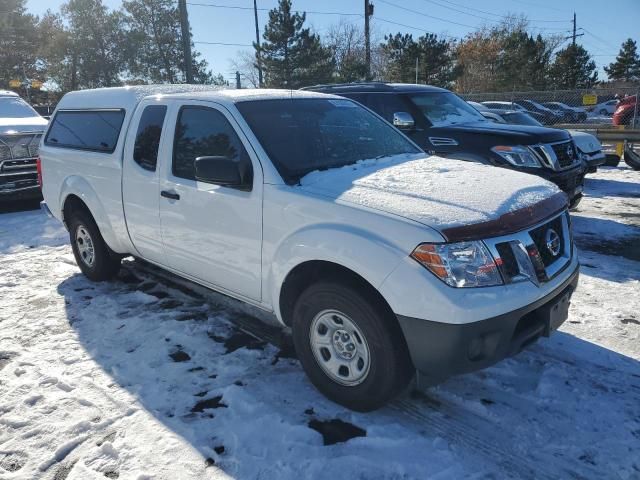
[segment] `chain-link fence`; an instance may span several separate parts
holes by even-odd
[[[567,125],[588,124],[602,128],[615,126],[638,127],[640,123],[638,116],[638,99],[640,91],[640,87],[628,87],[626,88],[601,88],[573,90],[517,91],[494,93],[474,93],[462,94],[463,98],[480,104],[479,108],[487,108],[492,111],[503,110],[524,111],[544,125]]]
[[[470,102],[489,119],[501,123],[541,124],[547,126],[583,131],[596,135],[600,140],[606,152],[622,155],[626,148],[637,149],[640,145],[640,114],[638,102],[640,95],[640,86],[616,88],[600,88],[573,90],[518,91],[492,93],[474,93],[460,94],[464,99]]]

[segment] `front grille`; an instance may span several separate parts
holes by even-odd
[[[28,133],[8,134],[0,135],[0,161],[26,159],[31,159],[37,157],[39,145],[42,133]]]
[[[572,141],[562,143],[552,144],[551,147],[556,156],[559,168],[566,168],[574,164],[578,160],[578,156]]]
[[[555,219],[548,223],[530,231],[529,233],[539,253],[545,267],[549,266],[564,255],[564,234],[562,221],[562,217],[556,217]],[[547,245],[547,233],[550,232],[550,229],[556,233],[559,237],[559,251],[555,256]]]
[[[549,281],[566,268],[573,256],[572,240],[570,230],[570,219],[568,213],[564,211],[553,218],[528,230],[486,240],[484,242],[491,252],[495,259],[505,283],[511,283],[529,280],[537,285]]]

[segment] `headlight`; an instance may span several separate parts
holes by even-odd
[[[475,287],[499,285],[503,282],[494,259],[483,243],[478,241],[443,244],[435,244],[425,243],[421,244],[412,252],[411,257],[417,261],[448,285],[454,287]]]
[[[506,160],[511,164],[515,166],[526,167],[534,167],[538,168],[541,167],[541,163],[533,152],[529,148],[522,146],[494,146],[491,150]]]

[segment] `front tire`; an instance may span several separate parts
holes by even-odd
[[[76,262],[84,275],[93,281],[104,281],[113,278],[117,273],[121,266],[121,262],[120,258],[113,254],[106,244],[95,222],[89,213],[82,210],[77,210],[72,213],[68,222],[70,238],[72,248]]]
[[[323,281],[308,287],[297,300],[293,313],[293,338],[297,354],[310,380],[319,391],[335,402],[357,411],[370,411],[378,408],[390,400],[406,387],[412,377],[414,371],[405,341],[397,321],[386,305],[365,289],[343,283]]]

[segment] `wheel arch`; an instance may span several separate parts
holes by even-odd
[[[395,316],[389,304],[377,288],[361,275],[349,268],[334,262],[323,260],[308,260],[297,265],[288,272],[281,286],[278,301],[278,305],[281,319],[285,325],[292,327],[292,316],[295,303],[304,290],[316,282],[324,280],[333,280],[348,284],[363,292],[377,303],[379,307],[384,309],[387,315]]]
[[[122,245],[117,236],[114,230],[106,210],[102,202],[97,194],[88,181],[81,177],[75,175],[66,178],[62,185],[59,202],[61,213],[61,217],[65,225],[68,229],[68,218],[74,208],[82,209],[91,215],[108,247],[115,252],[122,253],[126,253],[127,247]]]

